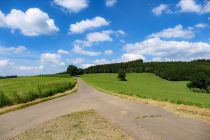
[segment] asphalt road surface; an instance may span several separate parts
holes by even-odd
[[[194,140],[210,140],[210,125],[207,123],[201,121],[179,116],[165,110],[160,107],[142,103],[135,101],[129,100],[114,96],[103,93],[94,89],[90,87],[84,82],[82,80],[78,79],[79,88],[77,92],[73,94],[42,103],[19,110],[2,115],[0,115],[0,139],[3,140],[14,136],[28,129],[36,127],[44,122],[58,117],[63,115],[68,114],[79,111],[93,109],[109,121],[117,125],[126,132],[132,137],[137,140]]]

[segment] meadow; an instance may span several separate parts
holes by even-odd
[[[1,79],[0,82],[0,107],[1,107],[18,104],[20,103],[24,103],[35,100],[36,99],[51,96],[57,93],[61,93],[74,87],[76,83],[76,80],[71,77],[67,75],[40,75],[42,76],[27,77],[23,77],[8,79]]]
[[[206,108],[210,108],[210,94],[192,92],[189,88],[186,87],[188,81],[169,81],[161,78],[151,73],[131,73],[127,74],[127,81],[119,81],[117,78],[117,74],[105,73],[107,74],[86,74],[81,76],[82,79],[88,83],[93,86],[110,92],[132,96],[151,99],[161,101],[165,101],[177,104],[193,105],[199,107]]]

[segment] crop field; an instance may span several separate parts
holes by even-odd
[[[165,101],[173,103],[178,104],[192,105],[204,108],[210,108],[210,94],[192,92],[189,88],[186,87],[188,81],[168,81],[161,78],[153,74],[149,73],[131,73],[127,74],[127,81],[118,81],[117,76],[117,74],[88,74],[81,76],[82,79],[91,85],[98,88],[108,91],[116,93],[122,94],[144,98],[152,99],[161,101]]]
[[[1,79],[0,82],[0,107],[17,104],[21,103],[25,103],[31,101],[32,101],[38,98],[42,98],[54,95],[54,94],[63,92],[67,90],[71,89],[75,86],[76,82],[74,79],[66,75],[42,75],[44,76],[24,77],[9,79]]]

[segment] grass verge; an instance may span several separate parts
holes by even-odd
[[[76,85],[70,90],[63,93],[58,93],[52,96],[47,97],[39,99],[37,99],[33,101],[25,103],[15,105],[6,107],[0,108],[0,115],[13,111],[17,110],[30,106],[40,103],[51,100],[57,98],[71,94],[77,91],[78,87],[78,84],[74,84]]]
[[[87,111],[77,112],[60,117],[57,118],[44,123],[37,127],[29,130],[10,139],[15,140],[19,140],[38,139],[42,139],[46,140],[57,139],[80,140],[97,139],[103,140],[107,140],[111,139],[116,140],[128,140],[133,139],[130,137],[116,126],[112,124],[107,121],[93,110],[89,110]]]

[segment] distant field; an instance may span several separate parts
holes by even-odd
[[[46,76],[42,75],[42,76],[27,77],[23,77],[10,79],[1,79],[0,82],[0,107],[2,107],[8,105],[12,105],[20,103],[24,103],[30,101],[40,98],[51,96],[57,93],[63,92],[69,89],[73,88],[76,82],[74,79],[67,75],[50,75]]]
[[[88,83],[96,87],[109,91],[116,93],[129,95],[132,96],[136,96],[142,98],[147,98],[162,101],[167,101],[173,103],[179,104],[194,105],[200,107],[210,108],[210,94],[198,93],[191,92],[185,85],[189,82],[185,81],[168,81],[149,73],[130,73],[132,74],[127,74],[127,80],[129,81],[118,81],[117,78],[117,74],[87,74],[80,77]]]

